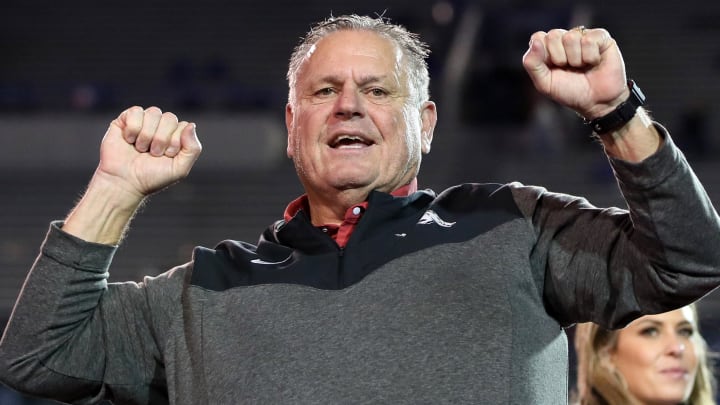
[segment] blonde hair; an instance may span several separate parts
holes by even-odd
[[[633,405],[639,403],[629,391],[625,379],[614,368],[610,362],[609,354],[616,347],[619,330],[607,330],[594,323],[583,323],[576,326],[574,340],[577,357],[577,387],[574,402],[580,405]],[[699,330],[697,311],[694,305],[689,305],[695,315],[695,333],[691,336],[698,354],[698,370],[687,405],[715,405],[714,395],[715,391],[715,380],[711,370],[708,347]]]

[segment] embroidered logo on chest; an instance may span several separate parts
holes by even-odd
[[[442,227],[448,228],[453,226],[456,222],[448,222],[439,217],[437,213],[432,210],[427,210],[416,224],[423,225],[431,224],[433,223]]]

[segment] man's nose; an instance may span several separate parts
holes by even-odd
[[[336,99],[335,110],[335,115],[337,118],[348,119],[364,116],[365,112],[364,100],[363,100],[362,95],[357,89],[347,88],[343,88],[343,89]]]

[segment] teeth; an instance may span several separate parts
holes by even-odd
[[[333,147],[362,147],[368,143],[362,138],[358,136],[349,136],[341,136],[333,142]]]

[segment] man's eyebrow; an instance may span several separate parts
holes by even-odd
[[[358,81],[358,85],[362,86],[374,83],[384,82],[389,75],[366,75],[360,77]],[[321,77],[317,80],[317,83],[328,83],[336,85],[341,84],[344,80],[344,78],[338,75],[329,75]]]
[[[361,76],[359,82],[360,85],[366,85],[372,83],[382,82],[386,81],[388,75],[368,75],[366,76]]]

